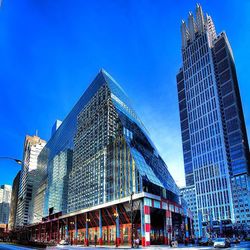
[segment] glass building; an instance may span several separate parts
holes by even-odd
[[[9,220],[10,210],[11,197],[12,191],[12,187],[9,185],[1,185],[0,188],[0,224],[8,224]]]
[[[197,207],[196,196],[195,189],[194,185],[192,186],[184,187],[180,188],[181,199],[182,198],[186,202],[186,206],[192,211],[193,215],[193,221],[194,225],[193,226],[194,232],[198,232],[199,229],[198,224],[198,218]]]
[[[145,127],[134,110],[128,97],[119,84],[105,71],[101,70],[65,119],[54,132],[51,138],[41,152],[38,158],[38,164],[40,183],[36,188],[36,195],[33,201],[34,222],[38,222],[31,231],[40,233],[32,236],[36,240],[58,241],[66,238],[71,240],[75,243],[79,242],[87,245],[98,237],[99,244],[130,244],[134,237],[140,237],[143,245],[149,245],[153,243],[168,243],[172,236],[182,238],[192,234],[192,216],[190,212],[180,199],[180,192],[168,170],[168,169],[151,140]],[[39,224],[39,216],[43,202],[43,223]]]
[[[11,196],[10,211],[8,226],[9,229],[11,230],[15,228],[16,222],[17,205],[18,199],[19,184],[21,171],[19,171],[13,181],[12,188]]]
[[[84,95],[92,96],[88,103],[79,114],[77,120],[77,130],[74,140],[73,165],[69,180],[69,198],[68,211],[70,212],[79,209],[126,197],[132,192],[139,193],[143,191],[147,191],[178,202],[179,191],[173,179],[169,173],[166,166],[148,136],[145,128],[133,109],[127,96],[117,82],[103,70],[96,78],[91,85],[95,92],[86,91]]]
[[[22,167],[20,175],[19,187],[18,191],[17,212],[15,225],[20,227],[27,224],[31,222],[32,218],[32,200],[34,193],[34,187],[36,186],[38,174],[37,170],[38,164],[38,157],[44,146],[46,142],[36,135],[32,136],[26,135],[24,143],[24,149]]]
[[[182,57],[183,65],[177,75],[177,83],[180,115],[186,182],[187,187],[195,186],[197,209],[196,214],[201,214],[198,219],[204,222],[220,221],[228,219],[237,224],[250,227],[250,209],[249,162],[249,150],[244,118],[232,51],[225,32],[217,35],[211,16],[203,14],[201,6],[197,4],[196,11],[196,20],[190,11],[187,24],[183,20],[181,25],[182,43]],[[199,231],[201,235],[201,226]]]

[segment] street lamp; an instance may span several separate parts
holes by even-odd
[[[133,197],[134,193],[133,191],[130,195],[130,204],[131,216],[130,214],[131,220],[131,248],[134,248],[134,244],[133,240],[134,242],[133,235]]]
[[[86,246],[89,246],[89,240],[88,227],[89,227],[88,224],[91,220],[90,221],[90,217],[89,219],[87,213],[86,216],[86,229],[85,236],[86,244],[85,242]]]
[[[16,162],[17,164],[22,165],[22,161],[19,159],[14,158],[10,157],[0,157],[0,160],[4,160],[4,159],[8,160],[12,160]]]
[[[74,240],[74,238],[73,234],[70,233],[70,238],[71,246]],[[75,222],[74,221],[70,221],[69,223],[71,226],[75,225]],[[72,238],[73,238],[73,239],[72,240]]]

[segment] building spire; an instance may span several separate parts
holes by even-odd
[[[182,42],[182,46],[183,48],[187,46],[187,42],[190,37],[186,24],[184,20],[182,20],[181,26]]]
[[[216,40],[216,35],[217,37],[215,27],[212,19],[211,16],[206,13],[206,28],[209,34],[210,40],[211,43],[215,38]]]
[[[196,8],[196,19],[197,27],[199,32],[203,32],[204,30],[205,21],[204,20],[204,16],[201,5],[197,3]]]
[[[189,12],[188,21],[188,28],[190,35],[191,40],[194,40],[195,36],[195,32],[197,31],[197,27],[195,22],[194,17],[192,13],[193,12]]]

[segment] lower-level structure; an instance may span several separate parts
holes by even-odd
[[[174,238],[180,241],[193,237],[193,232],[192,215],[190,211],[184,208],[179,204],[163,199],[158,196],[143,192],[125,198],[82,210],[72,213],[63,215],[60,213],[54,214],[44,218],[42,222],[28,226],[28,240],[39,242],[59,242],[62,240],[68,240],[71,244],[100,245],[122,245],[131,244],[136,239],[140,239],[141,246],[148,246],[151,244],[168,244]]]

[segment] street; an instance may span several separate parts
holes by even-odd
[[[193,250],[203,250],[216,249],[213,247],[203,247],[191,246],[185,247],[187,246],[182,245],[177,248],[172,248],[168,246],[153,246],[153,245],[149,247],[140,247],[140,249],[155,250],[174,249]],[[96,247],[92,246],[88,247],[67,246],[60,246],[56,247],[52,247],[46,248],[51,250],[62,249],[66,250],[73,249],[79,249],[79,250],[84,248],[93,250],[96,249],[114,249],[117,247],[110,247],[106,246],[100,247]],[[231,244],[233,245],[229,248],[226,249],[236,249],[245,250],[250,249],[250,242],[243,242],[239,244]],[[129,247],[122,247],[122,246],[118,248],[121,249],[132,249]]]
[[[61,249],[68,250],[73,249],[71,250],[90,249],[88,250],[97,249],[115,249],[115,247],[113,246],[108,247],[108,246],[99,247],[89,246],[91,247],[77,246],[58,246],[56,247],[48,247],[46,248],[50,250],[54,250]],[[4,243],[0,243],[0,249],[20,250],[33,249],[39,249],[30,247],[15,245]],[[226,249],[236,249],[245,250],[250,249],[250,242],[242,242],[239,244],[234,244],[229,248]],[[193,250],[204,250],[215,249],[212,247],[205,247],[189,246],[187,247],[182,245],[177,248],[174,249]],[[151,246],[149,247],[143,247],[145,248],[139,247],[142,249],[158,250],[169,249],[173,249],[168,246]],[[126,247],[119,247],[119,249],[130,249],[132,248]]]
[[[29,247],[17,245],[11,244],[0,242],[0,250],[4,249],[5,250],[22,250],[33,249],[37,249],[35,248]]]

